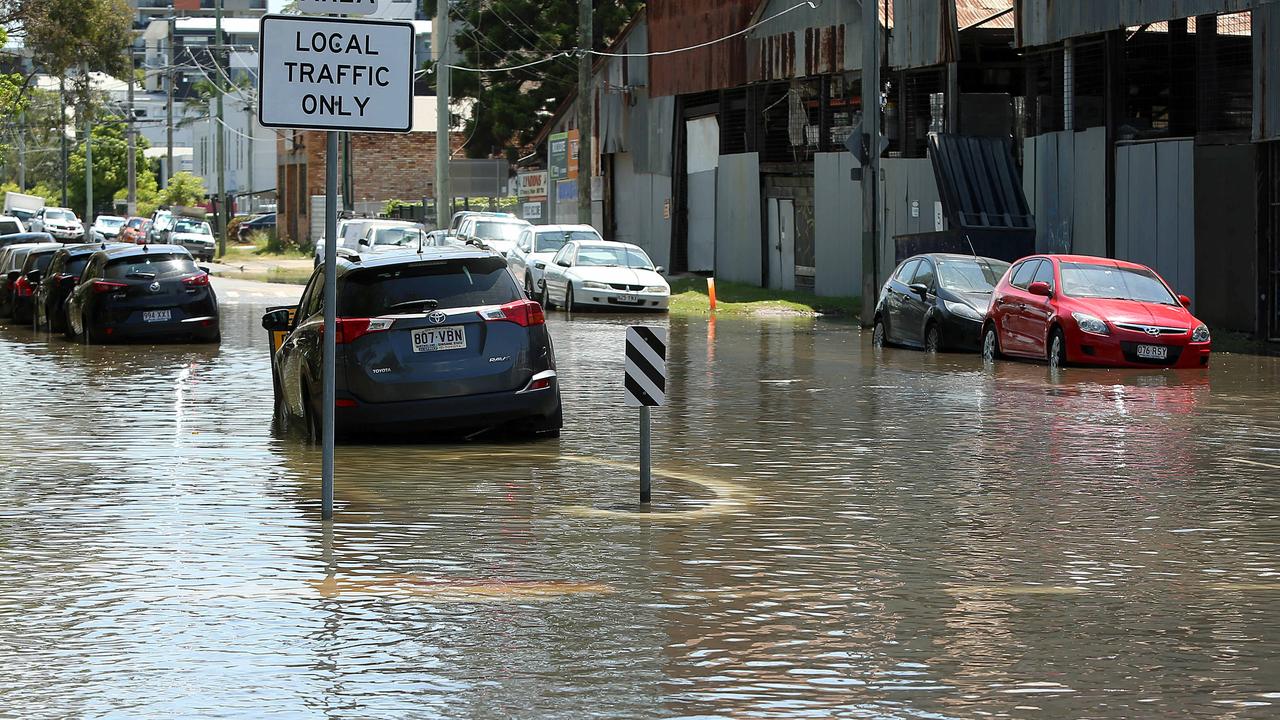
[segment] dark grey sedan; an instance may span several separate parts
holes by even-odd
[[[880,346],[892,344],[920,348],[930,352],[945,350],[960,350],[976,352],[980,349],[982,324],[990,305],[993,290],[1009,267],[1008,263],[984,257],[935,253],[912,257],[901,263],[883,287],[876,306],[873,345]]]
[[[541,305],[524,297],[500,255],[487,249],[442,247],[411,253],[338,259],[336,435],[341,436],[406,436],[419,439],[508,429],[543,437],[558,436],[563,419],[553,347]],[[273,308],[262,319],[267,331],[288,333],[273,357],[272,367],[278,410],[286,422],[297,419],[313,441],[320,435],[324,267],[317,268],[296,308]]]

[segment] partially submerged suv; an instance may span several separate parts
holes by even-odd
[[[355,435],[412,435],[425,440],[423,433],[456,434],[508,428],[539,436],[557,437],[563,421],[553,348],[541,306],[524,297],[499,254],[483,249],[442,247],[415,253],[339,258],[337,269],[338,301],[337,314],[336,433],[340,438]],[[285,419],[300,419],[312,440],[320,435],[324,267],[317,268],[296,308],[274,308],[263,317],[264,329],[288,333],[272,358],[273,385]]]

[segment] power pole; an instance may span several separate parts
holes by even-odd
[[[68,147],[67,128],[65,76],[60,79],[60,114],[59,131],[61,139],[61,157],[60,168],[62,193],[61,194],[61,207],[67,207],[68,203]]]
[[[874,321],[875,301],[878,294],[878,187],[880,167],[880,52],[879,47],[880,35],[879,2],[864,1],[862,22],[864,33],[862,71],[862,90],[863,128],[867,161],[862,167],[863,215],[862,256],[863,260],[862,295],[862,325],[870,327]]]
[[[19,114],[18,139],[18,183],[20,191],[25,192],[27,188],[25,179],[26,161],[26,144],[25,140],[26,128],[25,126],[26,122],[25,109]]]
[[[437,89],[436,170],[435,192],[436,200],[436,225],[438,229],[447,228],[451,221],[452,198],[449,186],[449,163],[451,152],[450,117],[449,107],[451,72],[450,68],[452,39],[449,12],[449,0],[439,0],[436,27],[433,38],[437,59],[436,69]]]
[[[86,109],[84,121],[85,143],[85,213],[83,222],[86,242],[92,241],[91,230],[90,226],[93,221],[93,165],[91,131],[92,127],[86,99]]]
[[[135,81],[134,55],[130,49],[130,72],[128,80],[128,115],[126,128],[127,132],[127,186],[128,190],[127,203],[127,213],[130,218],[137,214],[136,140],[135,131],[134,85]]]
[[[167,51],[164,62],[166,66],[164,70],[165,75],[166,103],[166,162],[164,182],[164,187],[168,186],[170,179],[174,173],[174,145],[173,94],[174,72],[173,67],[176,63],[176,53],[174,49],[175,17],[169,16],[168,21]]]
[[[593,48],[593,0],[579,0],[579,38],[578,43],[581,53],[579,60],[578,113],[579,146],[577,187],[579,202],[579,223],[588,225],[592,223],[592,201],[591,192],[592,170],[592,136],[594,109],[594,102],[590,92],[591,86],[592,56],[589,51]]]
[[[247,137],[246,148],[246,186],[244,190],[247,204],[251,208],[256,195],[254,187],[253,170],[255,156],[254,121],[253,103],[250,101],[245,104]]]
[[[225,41],[222,25],[222,12],[223,0],[215,0],[215,55],[214,59],[218,73],[214,78],[216,89],[216,122],[215,145],[217,188],[217,214],[219,249],[219,257],[226,255],[226,247],[227,207],[225,191],[224,100],[225,89],[220,75],[224,72],[222,63],[225,51]]]

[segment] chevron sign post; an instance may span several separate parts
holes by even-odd
[[[640,449],[641,477],[641,504],[649,504],[651,499],[651,423],[650,408],[664,405],[666,396],[666,329],[634,325],[628,329],[626,337],[625,372],[625,400],[627,407],[640,407],[641,419],[641,445]]]

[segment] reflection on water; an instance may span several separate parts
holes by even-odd
[[[271,392],[258,306],[226,306],[223,346],[87,347],[47,341],[23,329],[0,329],[0,409],[7,441],[0,450],[0,685],[5,713],[20,717],[513,717],[976,717],[1266,716],[1280,701],[1280,570],[1277,563],[1280,365],[1271,359],[1219,356],[1209,373],[1062,371],[1009,362],[987,369],[976,357],[873,350],[854,327],[806,320],[690,322],[670,318],[670,407],[655,412],[655,516],[634,513],[637,416],[621,403],[621,354],[628,317],[552,317],[565,392],[564,438],[545,444],[339,447],[336,522],[319,522],[318,453],[295,437],[271,433]]]

